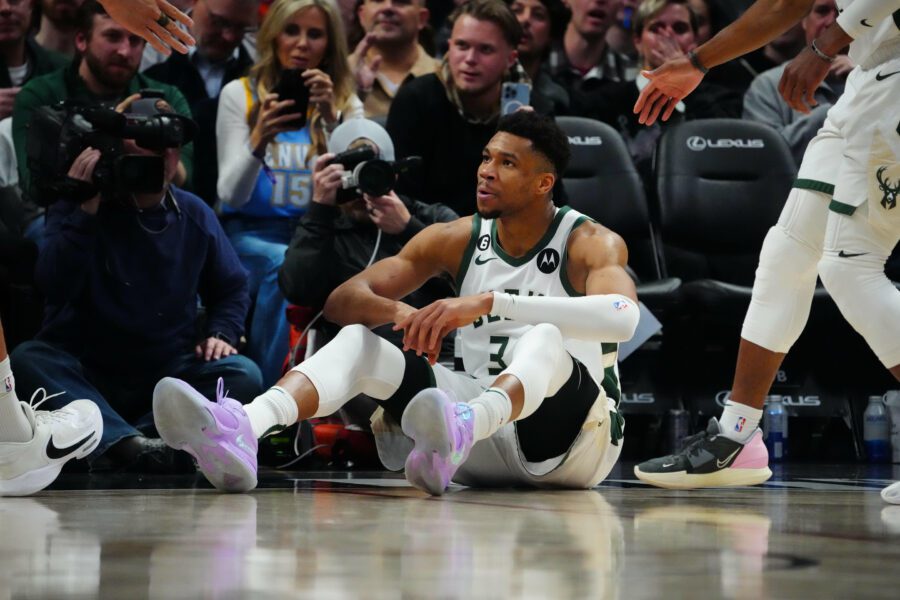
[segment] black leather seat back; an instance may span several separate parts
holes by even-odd
[[[569,138],[572,158],[563,176],[563,182],[570,206],[594,219],[623,237],[629,250],[629,264],[641,279],[645,281],[659,278],[645,191],[625,145],[618,133],[608,125],[592,119],[565,116],[557,117],[556,121]]]
[[[687,122],[670,127],[659,142],[655,165],[660,224],[667,274],[684,280],[711,279],[743,285],[751,285],[763,240],[768,230],[777,220],[795,177],[795,167],[788,145],[775,130],[763,124],[733,119],[712,119]]]

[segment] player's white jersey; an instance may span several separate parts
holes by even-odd
[[[862,25],[865,34],[856,37],[850,46],[849,55],[854,64],[862,66],[867,69],[872,68],[878,64],[896,55],[896,51],[883,56],[878,56],[874,64],[870,61],[879,49],[886,49],[890,46],[896,47],[900,53],[900,0],[836,0],[837,8],[842,12],[856,2],[864,1],[869,2],[875,1],[896,4],[896,10],[886,18],[877,23],[869,23],[867,19],[860,19],[867,22]],[[854,23],[855,28],[861,25]]]
[[[490,291],[533,296],[580,296],[569,283],[566,266],[567,243],[572,230],[590,218],[568,207],[557,209],[556,214],[544,237],[524,256],[516,258],[505,253],[497,239],[497,221],[481,219],[477,214],[473,217],[472,234],[461,264],[457,279],[459,296],[474,295]],[[461,329],[462,357],[466,373],[478,378],[499,374],[507,366],[517,340],[532,326],[489,315]],[[618,402],[620,396],[616,361],[618,345],[614,343],[603,343],[565,338],[564,345],[568,352],[584,364],[595,380],[602,385],[608,397]]]

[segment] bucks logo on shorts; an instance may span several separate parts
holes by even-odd
[[[900,176],[896,181],[892,181],[886,174],[889,168],[888,166],[880,166],[876,172],[876,180],[883,195],[881,202],[882,207],[889,210],[895,208],[897,204],[897,197],[900,192]]]

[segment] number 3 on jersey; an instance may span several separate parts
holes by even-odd
[[[504,361],[503,357],[508,345],[510,337],[506,336],[490,336],[489,343],[493,351],[493,346],[498,346],[496,352],[492,351],[489,355],[489,364],[488,371],[490,375],[498,375],[508,366]]]

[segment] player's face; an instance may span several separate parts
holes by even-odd
[[[499,86],[505,73],[514,63],[517,55],[516,51],[506,41],[499,27],[490,21],[478,20],[468,15],[463,15],[457,19],[454,25],[447,55],[452,77],[455,85],[462,94],[477,95],[485,93]]]
[[[643,58],[645,68],[655,69],[663,63],[663,56],[667,55],[669,46],[676,46],[683,54],[696,47],[695,34],[691,26],[689,10],[685,5],[670,4],[652,18],[648,20],[635,44]]]
[[[505,132],[498,132],[489,142],[482,152],[482,160],[477,173],[477,208],[480,216],[490,219],[508,216],[527,206],[544,195],[538,188],[549,169],[545,159],[532,149],[531,141]]]
[[[816,0],[810,12],[802,21],[802,26],[804,30],[807,44],[811,43],[815,39],[828,27],[835,21],[838,15],[838,11],[834,0]]]
[[[523,36],[517,48],[520,55],[531,56],[540,56],[549,45],[551,40],[551,24],[549,12],[544,4],[539,0],[515,0],[510,7],[523,28]]]

